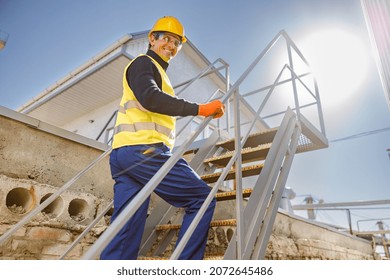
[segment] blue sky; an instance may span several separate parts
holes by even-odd
[[[0,0],[0,29],[10,34],[6,48],[0,52],[0,105],[13,109],[19,107],[113,43],[127,33],[149,30],[156,19],[164,15],[175,15],[185,26],[187,36],[211,62],[220,57],[230,64],[231,78],[233,83],[280,30],[284,29],[308,57],[323,68],[328,62],[333,63],[322,70],[319,85],[323,106],[327,136],[331,142],[329,148],[296,156],[287,184],[294,189],[298,196],[296,202],[303,200],[303,195],[310,194],[327,202],[390,199],[390,160],[386,151],[390,146],[390,114],[381,85],[371,49],[359,0],[296,0],[292,1],[274,0],[241,1],[219,0],[178,1],[82,0],[78,1],[52,0]],[[390,217],[390,210],[374,211],[356,211],[356,218]],[[332,142],[338,139],[379,129],[388,129],[383,132],[342,141]],[[363,48],[361,52],[347,59],[359,47]],[[353,67],[342,70],[343,62]],[[339,30],[341,35],[332,38]],[[341,81],[334,80],[341,77]]]

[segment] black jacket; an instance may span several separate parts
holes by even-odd
[[[146,56],[141,56],[136,58],[126,72],[126,76],[128,84],[137,99],[144,108],[152,112],[173,116],[188,116],[192,115],[194,116],[198,114],[198,104],[187,101],[170,95],[162,91],[162,80],[159,71],[153,62]],[[158,62],[165,71],[169,64],[160,57],[152,50],[148,50],[146,54]]]

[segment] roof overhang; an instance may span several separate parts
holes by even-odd
[[[36,97],[19,108],[18,111],[54,125],[61,126],[74,119],[82,115],[117,99],[120,98],[122,91],[122,82],[123,68],[134,58],[125,52],[125,44],[132,39],[132,35],[128,34],[114,44],[98,55],[72,72]]]
[[[76,76],[68,82],[58,87],[45,96],[23,108],[20,112],[25,113],[31,116],[54,125],[61,126],[89,112],[105,105],[119,98],[122,93],[122,80],[123,70],[128,63],[133,59],[125,53],[120,52],[101,64],[83,72]]]

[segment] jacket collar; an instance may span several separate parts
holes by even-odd
[[[163,68],[165,72],[166,71],[169,65],[169,64],[162,59],[158,54],[153,51],[149,49],[146,54],[151,57],[159,63],[162,68]]]

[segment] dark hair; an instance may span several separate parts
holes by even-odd
[[[156,32],[152,32],[151,35],[152,37],[153,35],[156,40],[160,37],[160,36],[164,34],[164,32],[158,31],[154,31]],[[151,44],[149,42],[148,49],[149,49],[151,48]]]

